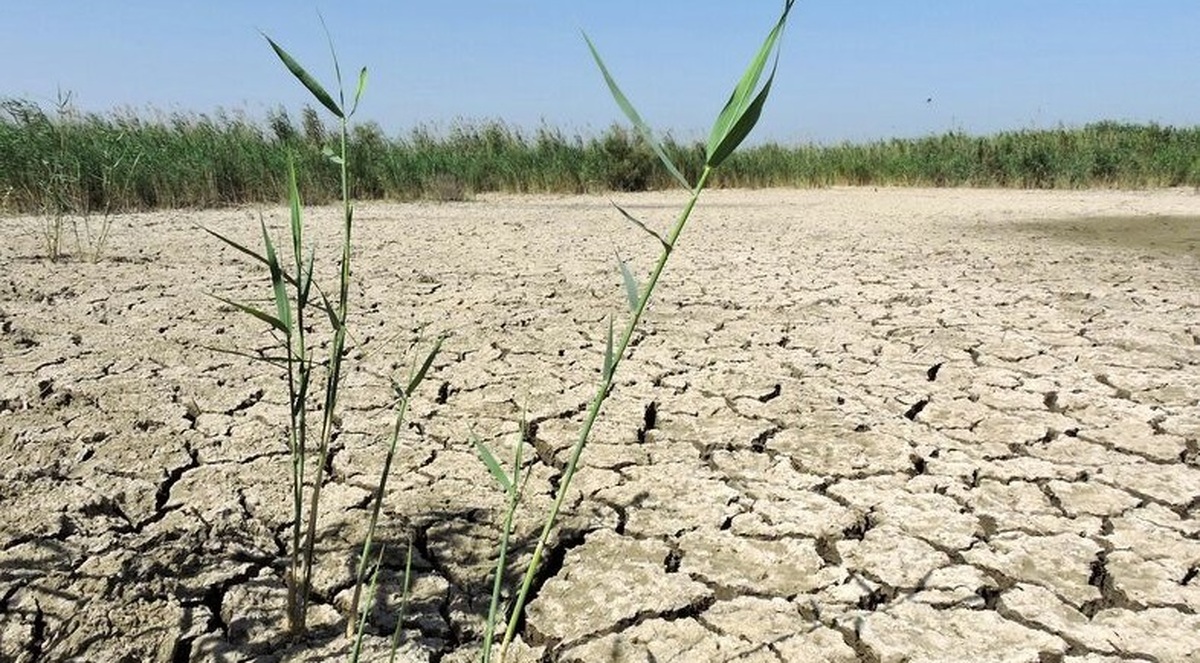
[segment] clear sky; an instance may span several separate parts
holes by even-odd
[[[79,108],[210,112],[220,107],[263,118],[268,108],[283,105],[295,114],[308,98],[272,55],[258,31],[271,35],[325,82],[332,76],[317,10],[324,14],[350,79],[362,64],[370,69],[370,83],[359,117],[379,122],[392,135],[421,124],[444,129],[455,122],[499,119],[526,130],[544,123],[572,133],[597,133],[621,117],[588,55],[579,30],[588,31],[623,88],[652,125],[681,139],[700,139],[780,9],[783,0],[501,0],[476,2],[217,0],[0,0],[0,97],[18,96],[50,105],[58,88],[74,91]],[[1034,127],[1074,126],[1102,119],[1200,125],[1200,0],[798,0],[785,38],[779,74],[757,140],[834,142],[923,135],[951,130],[979,133]]]

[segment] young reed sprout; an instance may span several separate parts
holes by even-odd
[[[706,145],[704,166],[696,182],[690,183],[666,152],[616,83],[591,40],[583,35],[588,47],[615,101],[643,139],[652,148],[672,177],[691,194],[665,238],[654,232],[624,209],[616,207],[624,217],[649,234],[661,245],[661,252],[646,284],[640,285],[631,269],[618,257],[618,263],[627,296],[630,312],[619,341],[614,342],[614,322],[609,318],[601,378],[558,486],[554,501],[548,513],[510,615],[501,649],[501,661],[506,657],[548,542],[602,405],[611,391],[615,374],[683,230],[713,170],[719,167],[745,139],[758,121],[772,85],[778,61],[778,45],[795,0],[786,0],[782,13],[735,87],[715,121]],[[771,70],[760,87],[767,62],[771,60]]]

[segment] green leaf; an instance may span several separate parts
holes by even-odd
[[[652,130],[644,121],[625,96],[607,69],[594,45],[584,32],[584,38],[607,84],[614,99],[625,115],[631,121],[642,138],[652,149],[670,173],[685,189],[690,190],[691,186],[678,168],[664,151],[660,143],[654,138]]]
[[[300,273],[299,282],[297,286],[297,306],[301,308],[307,308],[309,301],[310,294],[313,283],[313,276],[315,256],[315,247],[310,247],[308,258],[300,267]]]
[[[302,203],[298,189],[297,177],[293,158],[289,154],[288,163],[288,191],[290,218],[290,226],[293,254],[297,272],[296,278],[298,282],[303,282],[304,278],[303,271],[303,234]]]
[[[358,82],[351,109],[349,115],[353,115],[357,108],[367,83],[367,68],[363,67],[360,71]]]
[[[483,462],[489,471],[501,486],[505,492],[509,494],[513,491],[514,485],[497,460],[490,450],[473,434],[471,438],[476,450],[477,454]]]
[[[344,108],[345,104],[344,87],[340,68],[340,64],[331,34],[326,23],[322,13],[318,10],[317,12],[319,21],[325,34],[331,57],[334,66],[335,78],[339,94],[339,107]],[[344,119],[349,116],[338,115]]]
[[[288,333],[288,327],[279,319],[256,308],[216,295],[211,295],[216,299],[256,318],[270,325],[276,329],[286,334]]]
[[[522,457],[524,444],[529,434],[529,427],[527,413],[523,411],[519,427],[519,435],[515,446],[513,462],[514,472],[512,478],[514,489],[518,487],[521,481]],[[515,501],[519,497],[515,492],[509,496]]]
[[[710,155],[706,161],[709,167],[715,168],[725,161],[736,149],[749,134],[758,121],[775,76],[775,66],[773,66],[772,71],[764,86],[717,147],[716,152]]]
[[[274,246],[265,225],[265,221],[260,220],[272,285],[277,317],[285,324],[284,332],[290,339],[291,333],[291,323],[292,319],[289,299],[288,299],[282,271],[278,262]]]
[[[645,232],[657,239],[664,248],[670,248],[669,243],[658,233],[648,227],[642,222],[634,217],[614,201],[610,200],[611,204],[629,221]]]
[[[261,361],[277,367],[286,369],[288,365],[288,357],[277,357],[254,354],[248,352],[215,346],[209,346],[205,345],[204,348],[211,351],[223,354],[240,357],[254,361]]]
[[[707,145],[707,154],[706,165],[713,167],[723,161],[744,138],[749,131],[744,125],[743,121],[749,110],[761,97],[765,100],[761,93],[755,96],[755,90],[772,52],[776,51],[776,46],[785,26],[787,18],[795,0],[787,0],[783,12],[736,86],[714,124]],[[744,130],[740,137],[734,136],[734,129],[740,126]],[[758,102],[758,112],[761,112],[762,103]]]
[[[288,53],[268,36],[263,34],[276,54],[293,75],[301,82],[318,101],[337,117],[344,118],[344,114],[327,91],[321,85],[317,80],[313,77]]]
[[[253,259],[267,265],[267,259],[262,255],[217,232],[205,227],[201,227],[201,229],[220,240],[229,246]]]
[[[213,236],[232,248],[257,261],[265,265],[269,265],[267,258],[263,255],[240,244],[217,232],[200,225],[200,229]],[[298,284],[293,276],[285,274],[284,278],[290,285],[294,286]]]
[[[610,314],[608,322],[602,379],[607,380],[611,375],[614,368],[613,343],[613,337],[614,333],[612,316]]]
[[[410,398],[426,375],[441,347],[445,337],[443,336],[438,338],[419,369],[410,380],[404,394],[406,398]]]
[[[640,287],[635,277],[618,253],[616,256],[620,269],[624,283],[625,290],[631,313],[636,313],[640,302]]]
[[[336,330],[340,326],[338,314],[337,313],[325,292],[323,290],[319,290],[322,300],[322,305],[321,309],[326,313],[332,329]]]

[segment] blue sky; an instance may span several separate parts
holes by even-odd
[[[130,109],[209,112],[220,107],[262,118],[268,109],[281,104],[295,112],[308,98],[273,57],[257,30],[270,34],[325,82],[332,78],[317,9],[324,14],[349,75],[366,64],[371,80],[359,118],[377,121],[392,135],[422,124],[442,129],[460,121],[499,119],[525,129],[545,123],[572,133],[596,133],[621,117],[589,58],[579,30],[587,30],[625,90],[651,124],[682,139],[702,139],[744,65],[776,17],[782,2],[773,0],[595,0],[498,0],[490,2],[284,2],[280,0],[126,0],[114,2],[2,0],[0,96],[18,96],[49,105],[59,88],[72,90],[83,110]],[[786,35],[777,83],[758,131],[757,140],[828,143],[924,135],[952,130],[979,133],[1033,127],[1073,126],[1104,119],[1186,125],[1200,124],[1200,1],[1186,0],[798,0]]]

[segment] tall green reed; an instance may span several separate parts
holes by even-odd
[[[515,635],[551,535],[602,406],[611,393],[616,373],[651,299],[658,282],[701,195],[715,170],[728,160],[757,124],[773,83],[778,62],[779,42],[795,0],[786,0],[781,14],[733,90],[714,123],[704,150],[704,164],[694,183],[687,178],[618,86],[592,42],[585,34],[584,39],[615,101],[644,142],[657,157],[673,180],[689,192],[689,197],[665,237],[652,229],[615,203],[615,207],[624,218],[655,239],[660,246],[660,253],[645,285],[640,284],[633,271],[618,253],[617,260],[627,298],[629,314],[619,340],[615,340],[613,318],[609,317],[600,381],[558,484],[554,500],[546,516],[538,539],[511,610],[500,651],[500,659],[505,658]],[[484,460],[502,485],[506,485],[507,477],[485,456]],[[508,545],[508,530],[506,526],[501,543],[501,560]],[[490,643],[484,643],[483,660],[491,660]],[[763,75],[769,61],[772,67],[764,82]],[[489,622],[498,618],[494,610],[489,614]],[[514,508],[511,490],[509,513]],[[489,635],[494,626],[488,624]]]
[[[264,35],[273,52],[316,101],[336,119],[335,146],[322,146],[323,158],[337,168],[342,208],[342,228],[336,285],[329,294],[314,282],[315,247],[307,246],[297,170],[294,161],[288,160],[287,185],[290,216],[291,263],[282,263],[264,220],[260,222],[264,251],[257,252],[213,231],[209,232],[233,248],[267,266],[274,307],[272,312],[221,297],[222,301],[268,325],[278,340],[280,353],[266,358],[234,350],[236,354],[268,362],[285,372],[289,407],[288,440],[291,462],[291,500],[293,513],[287,577],[287,622],[291,634],[304,633],[311,595],[321,498],[338,409],[348,333],[354,208],[351,195],[350,146],[350,121],[358,106],[367,83],[367,69],[361,69],[351,104],[347,103],[340,67],[331,39],[326,31],[337,84],[337,100],[278,43]],[[377,485],[367,532],[355,574],[354,592],[347,621],[347,633],[353,637],[358,627],[355,651],[361,641],[361,626],[370,606],[359,609],[363,588],[369,583],[372,598],[378,571],[368,573],[381,506],[396,449],[411,397],[424,379],[442,344],[439,339],[402,385],[393,383],[397,399],[395,423]],[[308,331],[322,318],[328,323],[327,349],[319,358]],[[315,463],[310,457],[311,434],[315,434]],[[311,130],[310,137],[325,138],[324,131]],[[320,412],[314,431],[310,412]],[[307,476],[311,464],[317,476]]]

